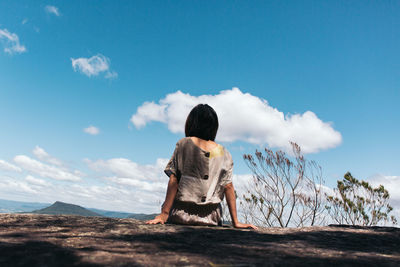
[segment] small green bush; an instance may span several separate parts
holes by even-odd
[[[332,219],[339,224],[359,225],[368,226],[374,226],[379,224],[391,222],[393,224],[397,224],[397,218],[388,214],[394,209],[389,204],[389,194],[382,184],[374,189],[368,182],[354,178],[349,171],[347,172],[342,180],[337,180],[337,186],[334,190],[335,194],[334,196],[326,194],[327,203],[326,208]]]

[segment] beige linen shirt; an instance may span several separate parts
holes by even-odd
[[[185,202],[189,202],[200,205],[213,204],[218,204],[224,199],[224,187],[232,181],[233,162],[230,154],[223,146],[218,144],[214,149],[208,152],[195,145],[189,136],[178,141],[173,154],[164,171],[169,176],[173,173],[177,178],[179,183],[176,200]]]

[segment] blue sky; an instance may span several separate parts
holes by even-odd
[[[210,100],[222,114],[219,140],[233,153],[236,175],[248,175],[249,171],[242,160],[242,153],[250,153],[265,146],[275,149],[285,148],[286,139],[297,139],[309,147],[306,157],[317,160],[323,169],[327,185],[331,187],[349,170],[358,178],[384,183],[391,187],[400,187],[399,130],[400,41],[400,2],[394,1],[88,1],[0,1],[0,197],[5,199],[53,202],[59,199],[87,206],[137,212],[156,211],[164,193],[167,180],[162,173],[162,166],[170,156],[176,141],[184,135],[178,128],[192,101]],[[400,191],[392,190],[393,198],[400,208]],[[90,134],[83,131],[90,126],[97,127],[99,134]],[[143,122],[141,126],[131,118],[136,115]],[[307,116],[311,111],[314,117]]]

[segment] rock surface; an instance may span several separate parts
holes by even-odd
[[[312,265],[325,266],[329,265],[350,266],[400,266],[400,229],[389,227],[314,227],[285,229],[277,228],[268,228],[257,230],[239,230],[228,227],[210,227],[171,225],[147,225],[140,221],[132,219],[117,219],[101,217],[86,217],[62,215],[0,214],[0,266],[277,266],[308,266]]]

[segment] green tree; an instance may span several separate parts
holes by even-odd
[[[368,226],[374,226],[380,223],[385,223],[390,222],[397,225],[396,217],[388,215],[393,209],[389,204],[389,194],[382,184],[374,188],[367,181],[359,180],[352,176],[350,172],[347,172],[342,180],[337,180],[337,187],[334,189],[335,195],[326,195],[327,204],[326,208],[332,219],[339,224],[359,225]]]

